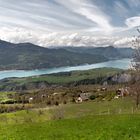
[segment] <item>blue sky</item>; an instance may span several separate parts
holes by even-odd
[[[40,45],[45,47],[52,46],[70,46],[68,45],[77,46],[103,46],[112,45],[121,47],[123,46],[127,46],[131,43],[132,38],[136,33],[135,28],[140,25],[140,0],[22,0],[24,1],[16,0],[0,0],[0,38],[4,40],[16,43],[23,42],[29,42]]]

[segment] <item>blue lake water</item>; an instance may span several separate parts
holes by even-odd
[[[50,74],[54,73],[65,72],[81,70],[86,70],[98,68],[109,67],[107,68],[111,67],[114,68],[127,69],[131,67],[131,59],[122,59],[120,60],[114,60],[100,63],[92,64],[86,64],[78,66],[70,66],[55,68],[44,69],[36,70],[14,70],[0,71],[0,79],[2,79],[12,77],[23,77],[36,76],[44,74]]]

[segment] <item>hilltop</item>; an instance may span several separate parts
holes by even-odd
[[[129,58],[132,56],[133,50],[129,48],[126,48],[124,52],[123,50],[125,49],[118,49],[113,47],[99,48],[87,48],[83,47],[77,48],[73,47],[51,48],[53,49],[41,47],[30,43],[23,43],[15,44],[7,42],[0,40],[0,70],[10,70],[21,69],[26,70],[37,69],[48,68],[66,66],[74,66],[87,63],[90,64],[108,61],[108,60],[112,59]]]

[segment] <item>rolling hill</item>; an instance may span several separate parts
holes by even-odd
[[[0,41],[0,68],[1,70],[10,69],[26,69],[24,70],[35,69],[48,68],[53,67],[68,66],[81,65],[79,64],[90,63],[88,64],[106,61],[108,60],[107,58],[101,55],[91,54],[86,54],[88,53],[80,54],[82,53],[68,51],[64,49],[50,49],[41,47],[30,43],[26,43],[14,44],[8,42],[2,41]]]
[[[72,47],[55,48],[51,49],[42,47],[29,43],[25,43],[15,44],[7,42],[0,40],[0,70],[10,70],[21,69],[26,70],[37,69],[48,68],[66,66],[74,66],[87,63],[89,64],[107,61],[111,59],[115,59],[126,58],[130,57],[132,53],[132,49],[124,49],[123,51],[113,47],[99,48],[88,48],[84,47],[76,48]]]
[[[105,57],[109,59],[116,59],[127,58],[131,58],[133,54],[134,50],[131,48],[126,48],[128,47],[124,48],[116,48],[112,46],[109,46],[105,47],[66,47],[65,49],[72,52],[86,53],[94,55],[94,54],[99,55],[101,54]]]

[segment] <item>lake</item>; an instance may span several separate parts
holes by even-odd
[[[100,63],[92,64],[86,64],[78,66],[68,66],[56,68],[43,69],[37,70],[12,70],[0,71],[0,79],[2,79],[12,77],[23,77],[36,76],[44,74],[50,74],[54,73],[65,72],[81,70],[87,70],[91,69],[107,67],[110,68],[108,67],[123,69],[127,69],[131,67],[131,59],[122,59],[120,60],[114,60]]]

